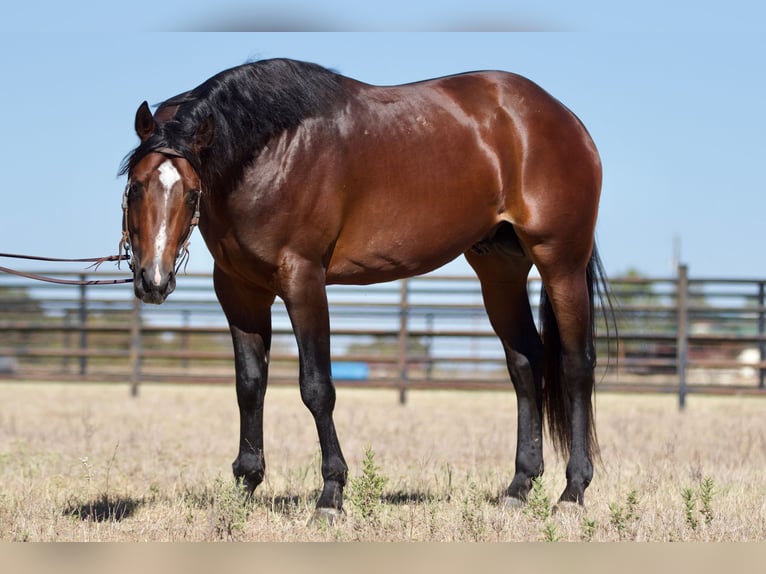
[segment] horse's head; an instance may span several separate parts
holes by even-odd
[[[187,241],[198,221],[201,190],[200,178],[189,161],[180,151],[167,147],[149,147],[147,151],[139,156],[130,165],[127,184],[123,201],[124,218],[123,227],[123,243],[132,252],[131,265],[134,275],[134,288],[136,296],[145,303],[161,304],[175,288],[176,261],[187,253]],[[158,127],[145,101],[137,111],[135,123],[136,131],[143,144],[148,142]],[[188,149],[208,144],[212,126],[200,126]]]

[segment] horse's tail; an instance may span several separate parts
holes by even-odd
[[[569,457],[572,434],[570,412],[570,396],[562,373],[562,348],[558,325],[549,299],[543,286],[541,293],[540,312],[540,320],[545,357],[543,391],[543,405],[550,437],[556,450],[566,458]],[[589,297],[589,311],[591,322],[588,344],[589,358],[595,368],[596,356],[594,340],[596,329],[595,307],[597,301],[601,308],[606,326],[607,338],[611,341],[616,332],[616,324],[611,295],[602,263],[595,246],[586,269],[586,274]],[[588,415],[588,450],[591,458],[600,456],[593,415],[593,403],[591,399]]]

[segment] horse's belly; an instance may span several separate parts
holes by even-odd
[[[391,234],[383,233],[371,235],[365,240],[353,241],[339,241],[327,267],[326,277],[328,283],[343,284],[369,284],[390,281],[427,273],[448,263],[469,249],[487,232],[487,225],[467,233],[454,233],[454,230],[443,229],[436,234],[414,227],[400,227],[398,233]]]
[[[328,284],[364,285],[392,281],[430,272],[444,265],[457,257],[461,253],[456,253],[449,257],[437,260],[425,261],[393,261],[389,258],[369,258],[365,260],[347,260],[334,263],[327,270],[326,279]]]

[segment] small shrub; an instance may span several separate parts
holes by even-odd
[[[624,509],[619,503],[609,503],[610,519],[610,523],[617,531],[620,539],[622,539],[627,528]]]
[[[634,530],[637,523],[640,517],[638,512],[639,500],[637,490],[632,490],[627,494],[624,506],[618,503],[609,503],[610,517],[610,524],[617,530],[620,541],[629,537],[632,529]]]
[[[685,522],[692,530],[696,530],[700,524],[698,515],[701,515],[704,524],[708,525],[714,520],[714,513],[712,507],[712,503],[715,492],[715,485],[712,477],[707,476],[702,479],[696,489],[689,487],[682,490],[682,497],[684,505],[684,510]]]
[[[587,542],[592,540],[596,532],[597,526],[597,521],[586,516],[583,519],[583,523],[582,540]]]
[[[219,476],[215,481],[210,512],[213,531],[218,539],[225,540],[236,540],[244,530],[251,508],[242,480],[238,479],[233,486],[230,481]]]
[[[547,520],[551,517],[552,509],[550,497],[545,493],[543,481],[541,477],[533,478],[532,487],[528,495],[526,504],[523,511],[526,515],[532,518],[543,522]]]
[[[349,491],[348,500],[364,522],[377,522],[384,487],[388,480],[386,476],[382,474],[374,459],[375,454],[371,447],[367,447],[362,467],[362,474],[357,478],[352,478],[349,482]]]
[[[561,538],[556,525],[553,521],[549,520],[545,522],[545,523],[541,531],[542,532],[544,541],[549,542],[558,542]]]
[[[480,541],[486,532],[486,520],[482,508],[484,500],[476,484],[472,482],[464,499],[461,514],[462,529],[466,536],[473,541]]]
[[[701,503],[700,513],[702,514],[705,524],[710,524],[713,520],[714,516],[712,508],[712,500],[715,493],[715,486],[712,477],[707,476],[702,481],[699,488],[698,496]]]
[[[694,489],[690,488],[684,488],[682,492],[682,496],[684,504],[685,522],[692,530],[696,530],[699,524],[699,523],[696,517],[696,495]]]

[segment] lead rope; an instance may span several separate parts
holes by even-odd
[[[133,282],[133,278],[102,280],[68,280],[31,273],[24,272],[2,266],[0,266],[0,272],[22,277],[34,280],[65,285],[113,285]],[[97,258],[55,258],[14,254],[8,253],[0,253],[0,258],[13,258],[39,261],[60,262],[88,262],[92,263],[87,269],[97,269],[101,264],[105,262],[115,261],[119,262],[127,257],[123,255],[115,255]]]

